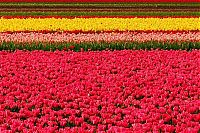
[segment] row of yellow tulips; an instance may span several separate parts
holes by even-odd
[[[160,30],[164,31],[173,30],[171,31],[180,30],[200,30],[200,18],[76,18],[72,19],[66,18],[28,18],[24,19],[16,18],[10,19],[0,18],[0,32],[13,31],[11,32],[18,31],[38,31],[42,30],[57,31],[73,31],[77,30],[86,31],[110,31],[117,30],[121,31],[132,30],[132,31],[137,30]]]

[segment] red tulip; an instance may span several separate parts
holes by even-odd
[[[68,47],[71,49],[72,50],[76,47],[72,45]]]
[[[0,89],[3,95],[0,96],[0,101],[1,105],[0,110],[0,123],[2,131],[9,129],[13,131],[18,129],[26,132],[25,128],[31,132],[37,131],[46,132],[91,132],[95,131],[110,132],[129,132],[133,131],[143,132],[147,132],[151,130],[156,132],[162,129],[162,132],[198,132],[199,123],[198,80],[198,64],[199,50],[195,50],[190,52],[184,51],[171,51],[157,50],[147,51],[137,50],[133,51],[129,50],[118,51],[84,52],[71,52],[57,51],[53,52],[35,51],[17,51],[12,53],[0,51],[0,64],[2,65],[0,71]],[[110,73],[113,69],[118,73]],[[184,129],[189,128],[189,130]]]

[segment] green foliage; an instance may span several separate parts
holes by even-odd
[[[21,50],[30,50],[28,51],[37,50],[51,51],[60,50],[72,50],[77,52],[81,51],[81,49],[85,51],[92,50],[92,51],[111,50],[120,50],[129,49],[138,50],[142,49],[145,50],[158,49],[171,50],[169,49],[176,50],[185,50],[189,51],[193,49],[200,49],[200,42],[162,42],[151,41],[147,42],[110,42],[112,43],[104,42],[88,42],[76,43],[72,42],[68,43],[34,43],[28,44],[19,43],[21,44],[16,44],[12,42],[4,42],[0,44],[0,51],[3,50],[5,50],[14,51],[18,49]]]
[[[110,6],[117,7],[121,7],[126,6],[130,7],[135,6],[150,6],[148,7],[157,6],[169,6],[173,7],[180,6],[190,6],[199,7],[200,5],[200,3],[190,3],[192,2],[186,3],[177,3],[179,2],[173,3],[160,3],[139,2],[133,3],[135,2],[125,2],[119,3],[121,2],[116,3],[102,2],[89,2],[91,3],[85,2],[86,3],[82,2],[80,3],[76,2],[72,3],[74,2],[66,3],[68,2],[61,3],[57,2],[55,3],[51,2],[51,3],[44,2],[40,3],[34,2],[28,3],[30,2],[22,2],[18,3],[14,2],[4,3],[6,2],[2,2],[1,1],[0,6],[8,6],[13,7],[11,6],[20,7],[28,7],[26,6],[33,7],[37,6],[42,7],[53,7],[62,6],[66,7],[70,6],[87,7],[103,7],[101,6],[106,7]]]

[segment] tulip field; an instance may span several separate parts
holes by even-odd
[[[108,133],[200,133],[200,8],[199,0],[77,0],[0,0],[0,133]]]

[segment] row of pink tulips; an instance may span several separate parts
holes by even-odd
[[[99,42],[104,41],[108,42],[125,41],[135,41],[139,42],[152,41],[175,41],[179,42],[182,41],[199,42],[200,40],[200,32],[170,32],[172,33],[164,32],[132,32],[112,33],[77,33],[79,34],[71,33],[45,33],[47,34],[41,33],[36,33],[32,32],[30,33],[0,33],[0,42],[9,42],[22,43],[43,42],[51,42],[49,43],[56,42],[74,42],[78,43],[83,42]]]
[[[199,65],[200,50],[194,50],[190,52],[184,51],[168,51],[158,50],[146,51],[140,50],[136,51],[126,50],[121,51],[83,52],[71,52],[57,51],[53,52],[37,51],[17,51],[13,52],[1,51],[0,54],[0,82],[0,131],[11,130],[14,132],[53,132],[57,131],[64,132],[106,132],[110,133],[115,132],[153,132],[157,133],[162,132],[190,132],[195,133],[199,132],[200,127],[199,123],[200,119],[200,100],[199,102],[200,86],[200,72]]]

